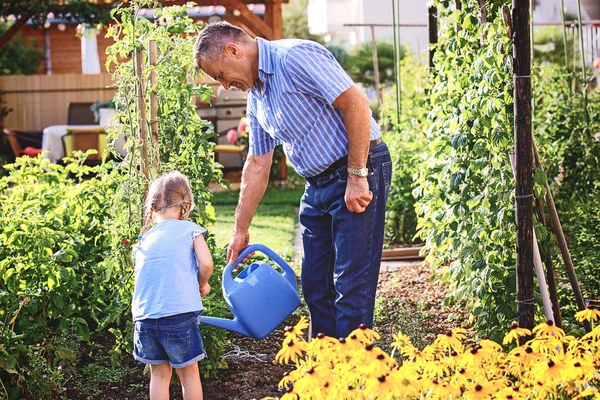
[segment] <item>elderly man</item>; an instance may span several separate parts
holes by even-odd
[[[226,22],[207,25],[199,34],[195,48],[195,65],[227,89],[235,87],[248,93],[247,115],[250,121],[249,155],[243,169],[240,198],[236,211],[234,228],[228,251],[228,261],[233,262],[249,241],[249,228],[252,218],[268,184],[273,152],[276,145],[281,144],[288,159],[297,173],[306,179],[306,189],[301,201],[300,216],[303,243],[302,278],[303,293],[311,315],[312,332],[335,337],[344,337],[361,324],[372,327],[374,305],[383,241],[384,219],[392,169],[390,155],[377,124],[372,117],[368,100],[357,88],[329,51],[315,42],[292,39],[272,41],[251,37],[242,30]]]

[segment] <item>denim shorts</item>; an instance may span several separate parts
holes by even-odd
[[[186,367],[206,357],[198,325],[198,314],[191,312],[157,319],[143,319],[135,322],[133,355],[135,359],[147,364],[161,364],[169,362],[173,368],[181,368]]]

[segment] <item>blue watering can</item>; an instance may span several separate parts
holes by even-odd
[[[251,244],[243,249],[234,264],[228,264],[223,271],[222,285],[224,297],[234,317],[232,320],[220,318],[201,316],[200,323],[214,326],[237,332],[256,339],[263,339],[287,318],[300,304],[295,273],[285,261],[266,246],[259,244]],[[263,262],[255,262],[243,270],[233,279],[231,271],[247,256],[254,251],[260,251],[273,260],[284,270],[280,273],[268,264]]]

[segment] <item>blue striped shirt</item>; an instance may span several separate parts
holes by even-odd
[[[276,41],[267,41],[258,37],[259,61],[259,78],[263,86],[257,81],[248,96],[247,115],[250,121],[249,155],[263,155],[273,150],[276,145],[282,144],[285,153],[294,169],[303,177],[315,176],[322,172],[331,164],[348,153],[348,145],[347,134],[342,113],[332,105],[336,98],[354,85],[352,81],[333,56],[326,48],[315,42],[295,39],[287,39]],[[381,131],[371,115],[370,128],[370,140],[381,137]]]

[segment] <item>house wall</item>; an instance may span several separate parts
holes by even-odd
[[[52,74],[63,74],[82,73],[81,44],[81,40],[76,34],[76,24],[64,24],[66,30],[60,31],[57,25],[53,25],[47,30],[50,40],[50,64]],[[105,72],[106,53],[106,48],[115,42],[109,38],[105,38],[106,28],[97,34],[97,44],[101,70]],[[35,29],[31,26],[25,26],[20,32],[21,35],[31,41],[35,41],[38,47],[43,51],[45,44],[44,30],[40,29]],[[38,69],[38,74],[46,74],[47,63],[43,62]]]

